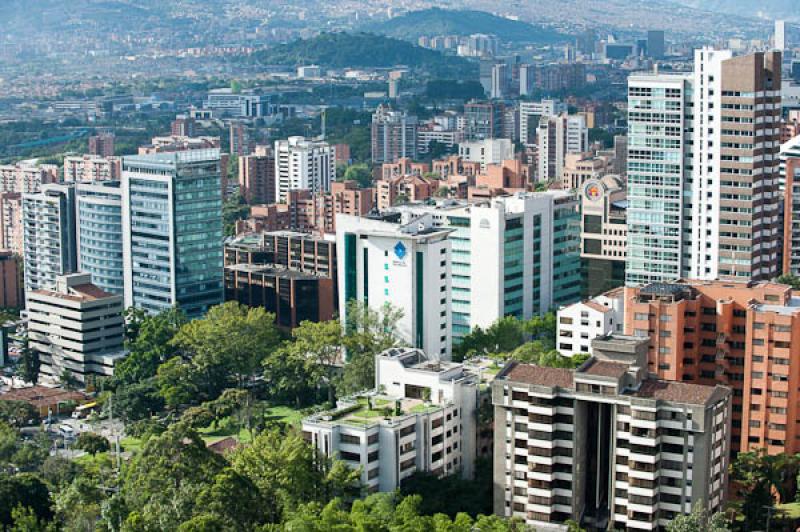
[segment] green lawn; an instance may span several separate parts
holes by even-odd
[[[137,452],[141,449],[142,443],[141,439],[130,436],[120,439],[120,445],[124,452]]]
[[[227,437],[235,437],[238,441],[246,443],[252,440],[249,432],[245,427],[237,430],[235,418],[227,418],[220,421],[215,429],[213,424],[197,431],[206,443],[214,443]],[[277,422],[293,426],[299,426],[305,415],[300,411],[287,406],[270,406],[263,409],[266,421]],[[142,439],[129,436],[120,440],[120,444],[125,452],[138,452],[142,446]]]

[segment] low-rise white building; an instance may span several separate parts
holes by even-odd
[[[338,401],[337,409],[306,418],[303,422],[303,436],[326,456],[338,458],[354,469],[361,467],[362,483],[371,491],[391,492],[398,488],[402,481],[416,472],[427,472],[440,476],[459,473],[465,478],[473,477],[478,437],[476,414],[480,389],[478,375],[460,364],[429,359],[422,350],[410,348],[392,348],[376,356],[376,391]]]
[[[123,346],[123,297],[105,292],[91,283],[91,274],[71,274],[56,277],[55,288],[34,290],[27,294],[28,325],[29,347],[40,354],[41,373],[59,378],[65,370],[80,382],[85,383],[89,374],[112,376],[115,362],[124,355]]]
[[[613,334],[622,334],[624,327],[624,288],[617,288],[591,299],[579,302],[560,308],[557,313],[557,349],[563,356],[572,356],[584,353],[592,354],[592,341],[597,338]]]

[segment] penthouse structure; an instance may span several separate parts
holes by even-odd
[[[800,376],[791,363],[800,356],[800,299],[794,296],[790,287],[769,283],[713,281],[686,281],[675,283],[655,283],[638,288],[627,288],[625,296],[625,333],[647,339],[649,371],[664,379],[709,385],[723,384],[732,388],[732,449],[739,452],[764,447],[772,454],[785,452],[791,454],[800,451],[800,423],[797,422]]]
[[[725,387],[662,381],[647,375],[647,339],[610,335],[593,341],[594,356],[576,370],[549,368],[511,362],[494,378],[491,396],[495,407],[494,512],[502,517],[517,517],[539,530],[565,530],[564,523],[570,518],[591,529],[661,530],[678,515],[690,513],[697,505],[710,513],[724,510],[729,462],[731,391]]]
[[[422,350],[409,348],[392,348],[376,356],[375,369],[376,391],[340,400],[336,409],[303,419],[303,436],[325,456],[338,458],[354,469],[361,468],[361,481],[370,492],[391,492],[399,488],[404,480],[417,472],[426,472],[441,477],[457,474],[468,479],[473,477],[477,440],[477,410],[479,394],[479,376],[462,365],[428,358]]]

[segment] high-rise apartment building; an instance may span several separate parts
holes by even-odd
[[[286,201],[288,191],[295,189],[308,189],[316,193],[326,192],[330,190],[331,182],[335,180],[336,172],[335,151],[329,144],[323,141],[306,139],[302,137],[291,137],[286,140],[279,140],[275,142],[274,154],[275,160],[275,202],[282,203]]]
[[[253,148],[249,131],[246,125],[240,121],[231,121],[229,128],[229,153],[238,157],[249,155]]]
[[[540,120],[537,130],[538,159],[538,179],[542,181],[555,180],[560,180],[562,176],[565,158],[568,153],[580,153],[588,151],[588,131],[584,116],[563,114],[556,116],[543,116]]]
[[[80,183],[76,185],[77,255],[78,272],[91,274],[91,283],[109,294],[122,295],[124,290],[124,274],[122,216],[122,192],[119,181],[104,181],[93,183]]]
[[[126,307],[135,306],[153,314],[176,305],[190,317],[202,316],[210,307],[223,302],[223,251],[222,202],[220,182],[220,154],[218,148],[125,157],[123,163],[122,196],[122,219],[124,266],[124,291]]]
[[[782,173],[784,181],[783,188],[783,233],[782,256],[782,273],[800,276],[800,157],[798,158],[789,158],[782,162]]]
[[[627,234],[626,283],[632,285],[677,279],[688,274],[688,249],[684,252],[683,247],[691,228],[684,219],[684,210],[690,210],[692,123],[692,81],[689,75],[651,74],[630,76],[628,80],[628,130]]]
[[[408,115],[401,111],[394,111],[389,106],[380,105],[372,117],[371,132],[371,148],[372,160],[374,164],[391,163],[401,158],[417,159],[418,140],[417,136],[418,122],[417,117]]]
[[[259,146],[253,155],[242,156],[238,158],[239,170],[239,189],[242,196],[248,204],[262,204],[273,203],[276,197],[275,160],[272,148],[268,146]]]
[[[491,383],[494,408],[494,513],[503,517],[517,517],[538,530],[565,530],[564,522],[571,519],[592,530],[661,530],[678,515],[691,513],[697,506],[711,514],[724,510],[729,466],[731,392],[729,388],[656,380],[647,374],[647,340],[623,336],[608,336],[592,342],[594,356],[576,370],[541,367],[510,362]]]
[[[23,227],[22,204],[22,194],[14,192],[0,192],[0,249],[10,251],[19,256],[23,256]]]
[[[770,280],[779,273],[779,207],[778,186],[781,115],[781,56],[780,52],[760,53],[735,57],[728,51],[696,50],[693,85],[694,139],[692,189],[691,279],[735,279]]]
[[[783,52],[786,48],[786,27],[784,20],[776,20],[774,24],[774,49],[778,51]]]
[[[551,116],[557,116],[568,111],[567,105],[554,100],[543,100],[539,102],[533,102],[519,101],[519,138],[522,143],[526,145],[532,145],[536,143],[536,134],[542,117]]]
[[[34,193],[38,192],[43,184],[54,183],[59,182],[59,169],[57,165],[34,164],[24,162],[11,165],[0,165],[0,192],[27,193]]]
[[[75,190],[73,185],[46,184],[42,186],[40,192],[32,194],[23,194],[23,229],[25,294],[38,289],[51,289],[55,286],[56,276],[77,272],[77,258],[75,209]]]
[[[178,115],[175,120],[171,123],[171,135],[177,137],[194,137],[197,133],[197,126],[195,118],[185,115]]]
[[[466,103],[464,109],[464,129],[466,140],[475,140],[499,138],[501,135],[503,127],[503,116],[505,107],[502,103],[496,102],[473,102]]]
[[[66,372],[81,383],[86,384],[90,375],[107,376],[113,375],[114,364],[124,356],[123,345],[123,315],[122,296],[107,293],[91,283],[91,274],[72,274],[57,277],[54,286],[48,289],[37,289],[27,294],[28,328],[31,349],[39,353],[42,373],[58,379]]]
[[[19,256],[10,251],[0,251],[0,306],[7,308],[22,308],[24,305],[24,298],[22,272],[22,264]]]
[[[733,388],[732,449],[738,451],[766,448],[771,454],[785,452],[791,455],[800,451],[800,424],[797,420],[800,377],[792,364],[800,357],[800,301],[788,286],[766,283],[715,281],[688,281],[679,283],[655,283],[638,288],[627,288],[625,298],[625,333],[648,339],[648,370],[664,379],[702,384],[722,384]]]
[[[780,53],[774,52],[735,57],[730,52],[705,49],[696,51],[694,75],[638,75],[629,77],[628,200],[628,253],[626,283],[632,286],[687,277],[709,279],[769,279],[777,275],[779,242],[778,233],[778,157],[780,126]]]
[[[491,86],[490,95],[492,99],[501,99],[508,96],[510,81],[510,69],[508,64],[504,63],[498,63],[493,66],[491,74]]]

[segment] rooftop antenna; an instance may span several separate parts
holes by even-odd
[[[326,116],[327,108],[323,108],[321,118],[321,140],[325,141],[326,135]]]

